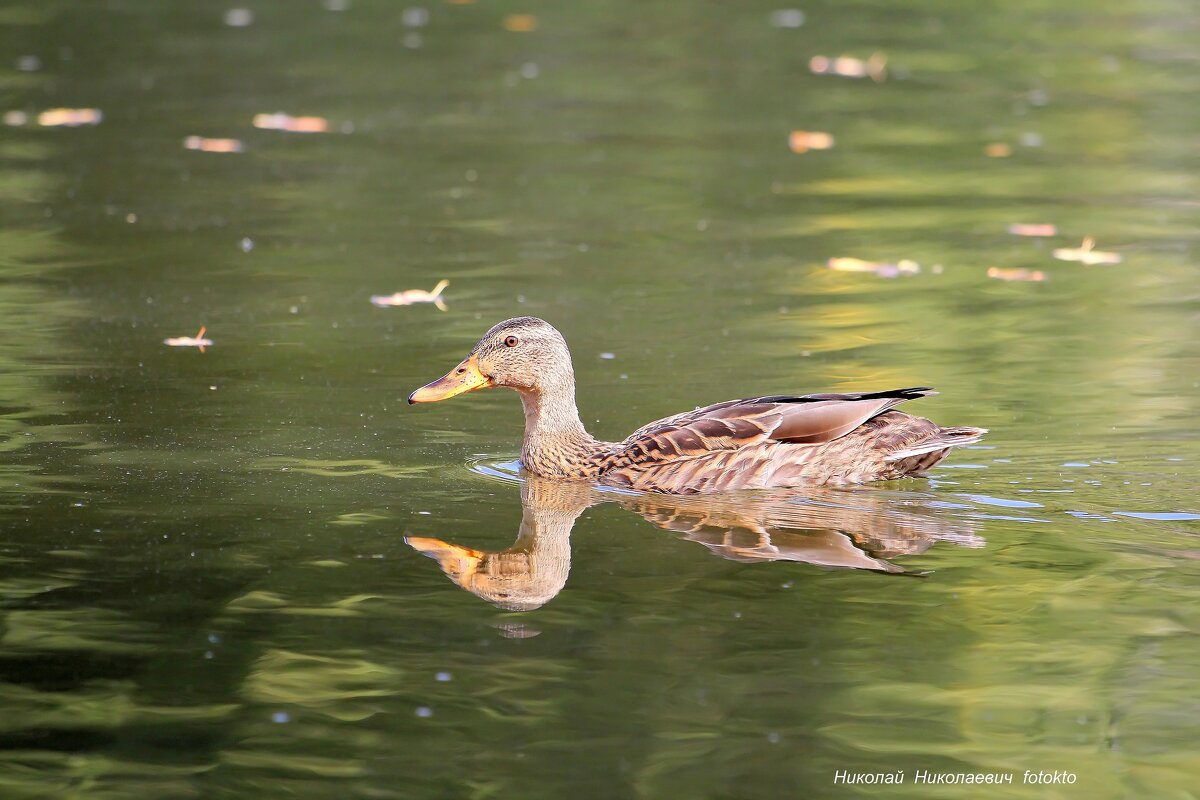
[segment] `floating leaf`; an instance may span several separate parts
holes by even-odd
[[[212,339],[203,338],[207,328],[202,326],[197,335],[193,337],[185,336],[168,338],[164,340],[164,344],[175,347],[198,347],[202,353],[205,352],[205,347],[215,344]]]
[[[1057,227],[1052,224],[1024,223],[1015,223],[1008,226],[1007,231],[1011,234],[1020,236],[1035,237],[1048,237],[1057,235]]]
[[[1041,282],[1045,280],[1046,276],[1044,272],[1040,271],[1033,271],[1022,268],[1010,268],[990,267],[987,271],[987,276],[994,279],[1006,281]]]
[[[505,30],[512,32],[531,32],[537,29],[538,25],[538,20],[536,16],[532,14],[510,14],[503,19],[502,24]]]
[[[103,118],[103,114],[99,109],[91,108],[53,108],[41,112],[37,118],[37,124],[44,127],[74,127],[99,124]]]
[[[1121,262],[1122,258],[1120,254],[1114,252],[1093,250],[1095,242],[1092,237],[1086,237],[1079,248],[1058,248],[1053,251],[1053,256],[1059,260],[1080,262],[1087,265],[1108,264],[1116,264]]]
[[[449,280],[441,280],[431,291],[419,290],[407,290],[388,295],[375,295],[371,297],[371,303],[379,307],[406,306],[418,303],[433,303],[441,311],[447,310],[442,293],[449,284]]]
[[[259,129],[306,133],[328,132],[330,127],[328,120],[322,117],[314,116],[292,116],[282,112],[270,113],[264,113],[256,114],[253,118],[252,123],[254,127]]]
[[[184,138],[184,145],[185,149],[214,153],[237,153],[243,151],[244,145],[240,140],[229,138],[208,138],[194,135]]]
[[[791,151],[798,154],[813,150],[825,150],[834,147],[834,139],[831,134],[824,132],[814,132],[799,130],[794,130],[789,134],[788,145]]]
[[[813,56],[809,62],[809,69],[813,74],[824,75],[832,75],[850,78],[861,78],[868,77],[877,82],[881,82],[886,79],[886,56],[880,52],[876,52],[865,60],[847,56],[840,56],[832,58],[821,55]]]
[[[868,261],[856,258],[839,257],[829,259],[826,266],[836,271],[849,272],[872,273],[885,278],[894,278],[903,275],[913,275],[920,272],[920,265],[911,260],[904,259],[894,263]]]

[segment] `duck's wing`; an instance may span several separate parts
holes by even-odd
[[[851,432],[868,420],[907,400],[937,394],[929,387],[918,387],[870,393],[832,393],[797,396],[768,396],[725,402],[658,420],[640,428],[624,440],[620,449],[627,464],[645,465],[767,443],[818,444],[829,442]]]

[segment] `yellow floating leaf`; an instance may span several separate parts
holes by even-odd
[[[503,19],[502,24],[505,30],[512,32],[531,32],[536,30],[538,26],[538,20],[536,16],[532,14],[510,14]]]
[[[1097,251],[1093,249],[1095,243],[1093,237],[1086,237],[1079,248],[1058,248],[1053,251],[1053,256],[1059,260],[1079,262],[1087,265],[1108,264],[1115,264],[1120,263],[1122,259],[1121,255],[1115,252],[1103,251]]]
[[[854,272],[873,272],[881,265],[876,262],[871,262],[856,258],[844,257],[832,258],[828,260],[827,265],[829,268],[837,271]]]
[[[920,272],[920,265],[911,260],[903,259],[895,263],[879,262],[873,262],[855,258],[840,257],[828,259],[827,266],[832,270],[846,272],[872,273],[885,278],[894,278],[903,275],[913,275]]]
[[[37,116],[37,124],[44,127],[75,127],[87,125],[97,125],[103,120],[103,114],[99,109],[91,108],[56,108],[43,111]]]

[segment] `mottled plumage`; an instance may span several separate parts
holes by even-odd
[[[768,396],[720,403],[651,422],[617,444],[598,441],[584,430],[575,405],[573,372],[568,348],[558,331],[539,318],[525,317],[504,321],[491,329],[456,369],[410,396],[410,402],[431,402],[482,387],[507,386],[521,394],[526,420],[521,464],[533,475],[571,479],[589,479],[638,490],[680,494],[807,485],[857,483],[922,474],[944,458],[952,447],[976,442],[987,431],[971,427],[944,428],[930,421],[891,409],[906,400],[937,394],[925,387],[861,393]]]

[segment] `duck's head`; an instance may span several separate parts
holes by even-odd
[[[550,324],[536,317],[517,317],[497,324],[482,337],[465,359],[443,377],[413,392],[408,399],[409,403],[435,402],[477,389],[504,386],[523,392],[537,393],[548,389],[573,385],[573,373],[569,350],[561,334]]]

